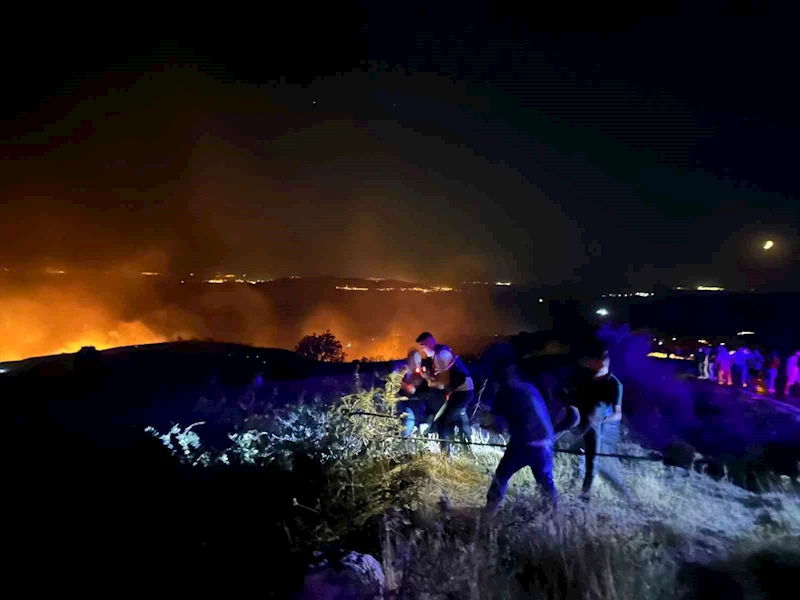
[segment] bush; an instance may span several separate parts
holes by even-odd
[[[321,334],[313,333],[302,338],[298,343],[294,351],[305,359],[314,361],[340,363],[345,361],[346,354],[341,343],[329,330]]]

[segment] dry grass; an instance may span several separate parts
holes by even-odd
[[[386,412],[392,409],[392,380],[386,396],[363,390],[345,398],[324,420],[328,443],[345,447],[331,455],[342,457],[327,465],[325,493],[317,506],[319,521],[310,535],[318,544],[339,543],[379,530],[381,553],[391,598],[453,598],[484,599],[526,597],[548,599],[608,599],[677,598],[698,588],[697,579],[685,574],[684,565],[727,561],[738,566],[753,564],[743,557],[776,544],[785,549],[800,546],[800,498],[788,491],[757,494],[702,474],[645,461],[621,461],[621,471],[633,498],[623,499],[599,477],[590,503],[579,500],[578,456],[557,454],[554,475],[561,501],[556,512],[547,507],[527,469],[512,477],[505,508],[491,521],[483,516],[486,491],[504,450],[490,447],[459,447],[451,458],[444,457],[437,442],[411,442],[397,439],[401,424],[391,419],[347,416],[353,411]],[[645,449],[625,441],[619,448],[624,454],[647,455]],[[758,578],[747,574],[741,578],[753,590]],[[488,435],[476,430],[473,442],[487,442]]]
[[[424,453],[410,460],[414,470],[426,475],[419,483],[420,509],[409,526],[387,517],[384,536],[384,563],[398,597],[423,597],[506,598],[525,594],[535,598],[674,598],[683,591],[674,583],[682,563],[725,560],[733,553],[749,552],[800,535],[800,499],[788,493],[755,494],[696,473],[646,463],[623,469],[636,500],[630,503],[619,498],[601,479],[589,505],[574,496],[576,457],[560,455],[556,461],[556,480],[563,497],[559,509],[553,514],[540,498],[529,472],[521,472],[513,478],[506,506],[495,522],[486,523],[481,512],[491,475],[502,451],[485,447],[474,454],[462,453],[450,460],[438,454]]]
[[[800,498],[789,490],[754,493],[699,473],[645,461],[620,461],[620,469],[633,498],[623,499],[599,477],[589,504],[579,499],[578,456],[557,454],[553,476],[561,498],[556,512],[541,497],[530,472],[524,469],[512,478],[505,507],[495,519],[487,520],[482,511],[488,486],[504,450],[485,446],[457,447],[453,457],[444,457],[436,441],[416,442],[399,439],[400,421],[376,417],[352,417],[358,411],[386,413],[392,410],[398,376],[391,377],[385,390],[360,390],[330,408],[320,405],[289,408],[276,416],[272,427],[255,435],[238,436],[239,457],[250,457],[248,464],[281,464],[278,458],[298,454],[318,460],[318,468],[294,474],[313,476],[313,491],[291,516],[284,525],[292,545],[302,550],[336,545],[374,553],[382,558],[390,597],[491,599],[522,597],[555,599],[671,599],[702,588],[700,571],[686,573],[685,564],[720,564],[713,570],[738,569],[728,582],[751,591],[785,578],[791,591],[796,583],[785,575],[779,557],[794,551],[800,566]],[[623,440],[619,449],[622,454],[647,455],[642,447]],[[756,562],[750,557],[766,548],[777,549]],[[472,442],[488,442],[489,435],[477,430]],[[761,562],[772,566],[758,572]]]
[[[688,591],[677,583],[682,564],[722,561],[775,544],[790,545],[800,538],[800,497],[787,491],[757,494],[698,473],[643,461],[621,461],[621,471],[634,498],[625,501],[599,477],[590,504],[579,500],[578,457],[564,454],[556,456],[554,477],[562,499],[556,513],[547,508],[528,469],[513,477],[504,511],[490,523],[481,514],[491,477],[502,455],[502,449],[487,447],[460,448],[450,460],[441,454],[437,443],[418,443],[408,453],[408,444],[393,444],[394,466],[369,476],[386,490],[397,477],[405,482],[405,499],[398,503],[383,497],[383,557],[389,589],[398,598],[507,598],[511,597],[604,599],[675,598]],[[361,430],[386,447],[386,425],[379,425],[380,431]],[[626,442],[620,449],[626,453],[646,455],[645,449]],[[488,441],[479,431],[473,441]]]

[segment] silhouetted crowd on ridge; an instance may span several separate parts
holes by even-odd
[[[784,397],[790,397],[794,388],[800,381],[800,366],[798,362],[800,355],[800,349],[789,355],[784,362],[776,351],[771,351],[766,359],[758,347],[751,349],[744,344],[735,350],[731,350],[724,344],[720,344],[716,347],[701,345],[695,353],[699,379],[716,381],[720,385],[748,388],[773,395],[778,391],[778,382],[783,381],[782,391]]]

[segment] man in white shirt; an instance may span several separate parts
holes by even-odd
[[[457,355],[446,345],[438,344],[431,333],[425,331],[416,340],[422,356],[433,359],[433,373],[423,371],[421,374],[431,388],[444,390],[447,395],[447,401],[434,419],[441,439],[448,440],[452,439],[454,427],[458,425],[461,435],[468,443],[471,439],[471,429],[467,409],[474,398],[474,385],[468,369]],[[443,450],[449,454],[451,444],[443,443]]]

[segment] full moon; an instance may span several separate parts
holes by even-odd
[[[769,250],[773,248],[774,244],[775,243],[771,240],[768,240],[764,243],[763,248],[765,250]]]

